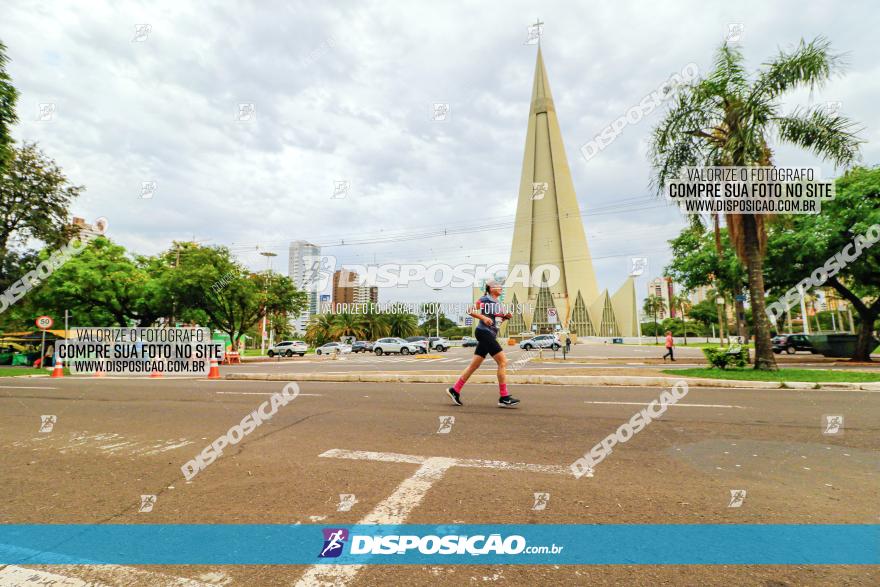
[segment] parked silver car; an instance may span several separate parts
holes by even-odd
[[[531,350],[537,348],[551,348],[555,351],[562,347],[559,339],[556,335],[550,334],[544,334],[546,335],[541,335],[522,341],[519,345],[520,348],[526,350]]]
[[[378,356],[388,353],[399,353],[403,355],[414,354],[421,351],[421,346],[417,344],[406,341],[400,338],[392,337],[378,339],[373,346],[374,353]]]
[[[308,345],[302,341],[297,341],[282,341],[275,344],[269,348],[267,353],[269,357],[279,356],[292,357],[295,353],[301,357],[305,355],[308,349]]]
[[[316,355],[328,354],[332,354],[335,352],[342,354],[346,354],[351,352],[352,348],[350,345],[338,342],[328,342],[315,350]]]

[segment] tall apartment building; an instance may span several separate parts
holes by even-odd
[[[700,286],[691,291],[689,297],[692,304],[696,304],[700,303],[709,298],[710,286]]]
[[[311,317],[318,313],[318,303],[320,275],[316,275],[315,263],[320,263],[320,247],[302,240],[290,242],[289,249],[288,274],[296,287],[306,293],[308,298],[308,305],[300,315],[291,319],[291,324],[296,332],[304,332]]]
[[[337,304],[357,304],[378,303],[378,287],[374,286],[368,286],[359,284],[359,275],[355,272],[344,269],[339,269],[333,273],[333,307],[335,308]]]
[[[663,299],[664,307],[658,313],[658,319],[664,319],[667,317],[676,317],[676,313],[675,308],[671,307],[670,302],[674,294],[674,287],[672,279],[668,277],[656,277],[648,283],[648,295],[654,295]]]

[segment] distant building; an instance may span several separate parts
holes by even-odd
[[[709,298],[709,294],[710,290],[709,286],[700,286],[691,291],[689,295],[689,299],[693,305],[699,304]]]
[[[334,272],[332,280],[332,301],[334,305],[339,304],[351,304],[355,302],[355,290],[357,287],[359,275],[355,272],[344,269],[340,269]]]
[[[308,303],[301,315],[291,320],[291,324],[296,332],[304,332],[311,317],[318,313],[319,277],[316,272],[320,267],[320,254],[320,247],[302,240],[290,242],[289,249],[288,275],[296,287],[307,294]]]
[[[674,295],[674,285],[671,277],[656,277],[648,283],[648,296],[652,295],[660,297],[663,301],[664,307],[657,313],[658,319],[664,319],[668,317],[676,318],[676,313],[675,308],[671,306],[670,302]]]
[[[361,304],[378,303],[378,287],[374,286],[361,285],[359,275],[355,272],[344,269],[340,269],[333,273],[333,297],[333,312],[338,304]]]
[[[76,231],[77,235],[82,236],[88,236],[95,237],[103,235],[106,228],[106,220],[100,218],[94,225],[87,223],[82,217],[73,217],[71,224],[72,228]]]

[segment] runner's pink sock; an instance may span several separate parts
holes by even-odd
[[[458,393],[460,393],[462,388],[465,384],[465,380],[461,378],[460,377],[453,387],[453,389]]]
[[[499,384],[500,394],[503,397],[508,395],[507,386],[506,382],[501,384]]]

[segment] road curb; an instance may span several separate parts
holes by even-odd
[[[372,383],[425,383],[448,384],[456,378],[455,374],[426,374],[412,375],[404,373],[356,373],[348,374],[302,373],[272,374],[262,373],[232,373],[226,375],[225,379],[236,380],[279,381],[363,382]],[[589,376],[575,375],[561,376],[528,374],[530,375],[508,375],[508,382],[512,384],[612,386],[637,387],[661,387],[670,386],[683,379],[674,377],[638,376]],[[783,387],[782,382],[760,382],[690,378],[685,378],[689,386],[704,387],[725,387],[755,389],[779,389]],[[482,384],[496,383],[495,375],[474,375],[468,382]]]
[[[782,387],[788,389],[815,389],[819,388],[819,384],[814,382],[783,382]]]

